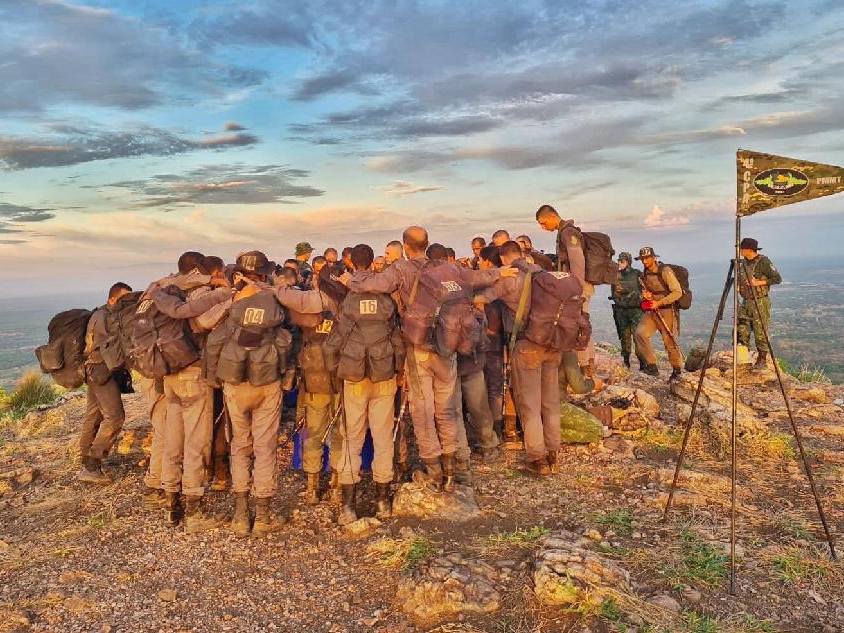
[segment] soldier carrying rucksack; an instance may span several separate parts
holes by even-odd
[[[342,505],[338,521],[342,526],[356,520],[356,487],[360,482],[361,453],[367,429],[371,432],[374,450],[372,472],[376,490],[376,517],[383,520],[391,515],[390,485],[393,479],[394,398],[396,390],[396,375],[403,368],[405,360],[405,346],[398,324],[397,308],[389,294],[348,292],[340,309],[340,316],[325,344],[326,361],[343,385],[343,441],[339,457],[339,477],[342,493]],[[352,249],[351,260],[356,271],[371,270],[375,252],[367,245],[359,244]]]

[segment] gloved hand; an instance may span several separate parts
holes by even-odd
[[[644,311],[651,311],[655,309],[654,302],[653,300],[645,299],[647,300],[643,300],[640,304],[640,308]]]

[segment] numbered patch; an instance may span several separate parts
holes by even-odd
[[[324,319],[316,328],[316,333],[321,334],[330,334],[331,330],[332,330],[334,321],[330,319]]]
[[[462,288],[459,284],[453,281],[444,281],[440,283],[449,292],[461,292]]]
[[[570,237],[570,241],[573,246],[577,246],[579,245],[579,241],[577,237],[575,235],[571,235]]]
[[[570,273],[566,272],[559,271],[557,272],[550,272],[550,274],[559,280],[565,279],[569,277],[570,277]]]
[[[257,265],[257,256],[253,255],[244,255],[239,258],[239,265],[243,268],[250,271],[254,271]]]
[[[149,299],[145,299],[139,303],[138,307],[135,314],[143,314],[147,312],[152,306],[154,302]]]
[[[260,325],[264,323],[265,314],[265,310],[258,308],[249,308],[245,311],[243,325]]]
[[[359,314],[364,315],[373,315],[377,314],[377,300],[371,299],[367,299],[359,301]]]

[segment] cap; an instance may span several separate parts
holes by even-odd
[[[629,263],[632,263],[633,259],[631,253],[627,252],[621,252],[618,257],[619,261],[624,260],[625,260]]]
[[[653,248],[649,246],[646,246],[639,249],[639,256],[634,259],[641,261],[644,257],[658,257]]]
[[[758,246],[758,240],[751,238],[743,238],[740,243],[740,249],[749,249],[755,251],[763,250]]]
[[[266,275],[272,274],[275,270],[276,262],[269,261],[265,254],[260,251],[246,251],[237,256],[235,268],[238,272],[242,272]]]
[[[311,253],[315,249],[307,242],[299,242],[295,247],[295,255],[297,256]]]

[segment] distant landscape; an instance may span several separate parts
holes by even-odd
[[[772,292],[774,311],[772,334],[776,353],[794,367],[820,368],[833,383],[844,383],[844,347],[841,343],[841,334],[844,329],[844,263],[827,259],[780,259],[771,254],[785,281]],[[59,295],[7,298],[0,307],[0,387],[9,388],[26,370],[38,368],[33,351],[47,339],[47,322],[56,312],[75,307],[92,307],[103,303],[105,294],[86,293],[74,295]],[[688,264],[695,297],[693,309],[683,313],[681,319],[681,341],[684,351],[707,342],[727,271],[725,262]],[[613,342],[617,340],[607,297],[609,286],[601,286],[596,293],[592,315],[595,338],[601,341]],[[716,346],[717,350],[729,347],[732,310],[729,301]]]

